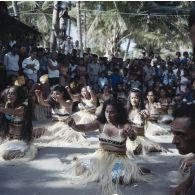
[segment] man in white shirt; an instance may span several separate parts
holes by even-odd
[[[88,64],[87,68],[89,79],[91,85],[96,85],[98,81],[98,76],[101,70],[100,69],[100,64],[98,62],[98,56],[94,54],[92,59],[90,63]]]
[[[36,82],[37,84],[37,72],[39,69],[39,61],[36,59],[37,55],[37,50],[38,49],[34,48],[31,50],[30,57],[29,57],[25,59],[24,60],[22,63],[23,72],[25,73],[28,78],[29,79],[33,80],[35,84]]]
[[[108,85],[108,77],[107,79],[105,71],[102,71],[100,77],[98,79],[98,85],[101,90],[103,89],[105,85]]]
[[[59,84],[59,73],[60,75],[59,69],[60,71],[60,66],[57,61],[58,57],[58,53],[56,52],[52,52],[51,57],[48,61],[48,74],[49,82],[50,86],[51,86]]]
[[[19,55],[17,53],[17,49],[16,45],[12,45],[14,46],[10,49],[12,50],[6,54],[5,53],[4,59],[4,63],[6,71],[6,74],[8,78],[11,75],[18,76],[19,68],[18,61],[19,63]]]

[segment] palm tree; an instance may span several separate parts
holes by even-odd
[[[43,35],[42,38],[43,43],[44,47],[48,47],[49,40],[52,21],[52,13],[53,9],[52,8],[53,2],[49,1],[38,1],[40,2],[34,1],[19,1],[21,2],[17,2],[18,10],[19,10],[20,20],[24,23],[30,26],[34,27]],[[13,15],[13,6],[8,1],[8,8],[11,15]]]
[[[58,32],[59,26],[59,3],[58,1],[54,1],[53,5],[53,9],[52,24],[50,39],[50,51],[54,51],[56,49],[57,43]]]
[[[76,4],[77,8],[77,30],[79,42],[80,48],[80,54],[82,57],[83,53],[83,47],[82,36],[81,21],[80,5],[80,1],[79,0]]]
[[[187,31],[186,28],[186,17],[184,16],[178,17],[180,16],[161,16],[147,16],[151,11],[153,14],[157,7],[159,11],[164,10],[160,13],[175,13],[175,9],[182,13],[187,13],[182,9],[182,1],[177,5],[173,5],[176,7],[164,6],[160,6],[154,2],[91,2],[93,3],[87,2],[82,4],[82,8],[86,9],[99,10],[87,12],[87,25],[88,31],[87,35],[89,44],[94,45],[101,48],[101,50],[108,54],[108,53],[115,52],[115,48],[120,47],[121,43],[129,37],[133,40],[139,45],[150,45],[149,48],[153,47],[158,48],[177,48],[181,41],[187,44],[188,40],[185,35]],[[136,13],[133,15],[128,13]],[[181,20],[178,25],[178,20]],[[177,7],[180,6],[181,8]]]
[[[18,18],[19,19],[20,19],[19,14],[19,9],[17,3],[17,1],[12,1],[12,5],[14,13],[14,16]]]

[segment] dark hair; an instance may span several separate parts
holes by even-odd
[[[25,93],[22,87],[16,86],[11,87],[9,88],[15,88],[17,96],[16,101],[14,105],[14,109],[15,108],[19,106],[23,106],[24,108],[23,120],[24,120],[22,129],[21,134],[21,139],[28,142],[32,139],[32,127],[33,129],[32,122],[32,105],[31,105],[29,100],[27,101],[25,101],[26,99]],[[2,121],[0,129],[1,130],[4,137],[5,137],[8,135],[9,131],[9,122],[7,118],[6,119],[5,114],[3,114],[1,119]],[[8,104],[7,105],[8,108],[12,106]]]
[[[48,102],[52,107],[53,108],[58,107],[59,105],[59,103],[55,102],[51,96],[54,91],[58,91],[63,94],[63,98],[65,101],[70,100],[71,100],[71,98],[68,92],[65,87],[58,84],[56,85],[55,85],[51,88],[51,92],[49,96]]]
[[[102,123],[106,123],[107,119],[106,121],[105,113],[106,107],[109,105],[113,106],[116,110],[117,114],[116,118],[116,122],[119,124],[124,124],[128,122],[128,116],[123,104],[119,101],[114,99],[109,99],[104,102],[103,107],[101,111],[101,112],[97,118],[97,120],[101,122]]]
[[[14,106],[18,106],[22,104],[25,100],[27,97],[25,94],[25,92],[23,88],[19,86],[12,86],[8,89],[7,94],[9,91],[9,90],[13,88],[15,90],[16,96],[16,101],[14,102]]]
[[[135,93],[138,94],[140,100],[139,107],[140,110],[144,109],[144,104],[142,95],[142,91],[141,90],[137,88],[132,88],[134,89],[131,89],[129,93],[127,102],[126,107],[128,114],[132,108],[132,106],[130,100],[131,93]]]
[[[33,47],[31,51],[30,52],[31,55],[33,52],[38,52],[38,48],[37,47]]]
[[[190,128],[195,130],[195,104],[189,104],[191,105],[184,104],[186,105],[183,105],[175,110],[172,115],[173,115],[174,118],[183,117],[189,117],[191,121],[190,124]]]
[[[154,94],[155,98],[154,102],[155,101],[156,103],[157,99],[157,95],[156,91],[150,88],[150,89],[147,90],[146,95],[147,97],[148,95],[148,93],[151,92]]]

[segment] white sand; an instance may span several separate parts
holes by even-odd
[[[65,183],[63,176],[63,162],[66,157],[75,156],[78,154],[84,154],[90,152],[94,152],[98,145],[96,141],[98,141],[97,137],[97,133],[89,133],[88,139],[95,142],[90,146],[80,146],[77,144],[70,144],[65,147],[58,148],[56,147],[42,147],[33,161],[18,165],[9,165],[3,162],[0,162],[0,195],[78,195],[100,195],[100,189],[98,184],[94,183],[88,184],[87,186],[69,185]],[[150,137],[150,138],[160,143],[165,147],[171,150],[174,153],[152,153],[149,157],[142,159],[138,158],[136,160],[139,165],[148,168],[152,171],[151,177],[151,181],[147,183],[140,183],[130,186],[121,187],[122,192],[126,195],[168,195],[171,187],[173,187],[177,184],[179,177],[178,168],[181,157],[175,148],[171,143],[172,137],[170,136],[162,136],[158,137]]]

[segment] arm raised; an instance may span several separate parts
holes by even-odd
[[[86,124],[79,124],[77,125],[74,120],[73,118],[72,120],[68,122],[68,125],[74,129],[76,131],[83,132],[94,131],[98,129],[99,129],[100,124],[99,121],[95,120],[90,123]]]

